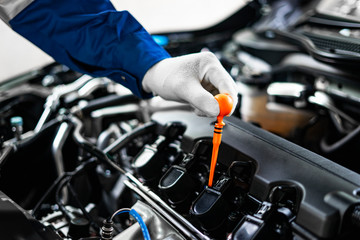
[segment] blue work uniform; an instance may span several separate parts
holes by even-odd
[[[76,71],[96,77],[107,77],[130,89],[137,97],[148,98],[152,95],[143,91],[141,82],[148,69],[156,63],[170,56],[163,48],[156,43],[148,33],[128,11],[116,11],[114,7],[109,0],[22,0],[28,3],[25,8],[9,17],[3,17],[15,31],[29,40],[51,56],[58,62]],[[1,8],[2,2],[11,2],[7,0],[0,0],[0,13],[5,12]],[[18,4],[21,0],[11,0]]]

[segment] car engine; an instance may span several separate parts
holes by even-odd
[[[208,183],[215,119],[196,116],[188,105],[164,100],[158,97],[147,100],[139,99],[122,86],[106,78],[96,78],[78,73],[56,62],[42,68],[0,83],[0,239],[37,239],[92,239],[105,240],[156,239],[177,240],[194,239],[263,240],[358,239],[360,234],[360,165],[358,161],[360,137],[360,84],[359,80],[360,46],[360,1],[300,1],[260,1],[250,1],[234,15],[213,27],[199,31],[160,33],[155,39],[166,39],[165,49],[173,56],[202,51],[213,51],[236,82],[239,93],[239,102],[233,115],[224,119],[225,124],[212,188]]]

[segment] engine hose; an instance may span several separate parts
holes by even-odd
[[[85,107],[81,108],[81,111],[82,115],[88,115],[93,111],[102,108],[111,106],[115,106],[124,104],[135,103],[139,103],[140,99],[134,95],[124,95],[120,96],[115,94],[111,95],[109,95],[101,98],[90,101]]]
[[[63,179],[69,176],[69,173],[66,173],[58,177],[45,193],[41,198],[33,209],[32,214],[36,219],[37,216],[37,212],[39,208],[48,197],[50,194],[61,181],[63,181]]]
[[[343,147],[350,141],[358,135],[359,135],[360,131],[360,126],[358,126],[358,127],[344,137],[339,140],[336,142],[330,145],[329,145],[323,137],[321,140],[320,145],[321,149],[323,152],[328,154],[340,149],[341,148]]]
[[[90,222],[95,229],[100,229],[100,227],[92,217],[86,210],[85,208],[79,199],[77,194],[73,188],[70,183],[74,177],[78,176],[80,174],[84,171],[90,168],[97,166],[97,164],[95,160],[94,159],[90,159],[90,160],[86,162],[78,167],[74,171],[70,173],[60,181],[60,184],[56,190],[55,197],[55,199],[60,211],[62,212],[66,219],[70,222],[71,220],[76,218],[76,216],[74,215],[66,209],[64,204],[61,199],[60,194],[63,188],[66,187],[70,190],[70,193],[86,219]]]
[[[88,141],[81,135],[81,131],[83,127],[83,125],[81,121],[77,118],[75,116],[71,116],[70,119],[73,123],[75,126],[74,132],[73,133],[73,137],[75,141],[80,147],[94,156],[100,161],[112,167],[116,170],[119,171],[124,174],[126,173],[125,171],[112,161],[110,160],[108,155],[99,149]]]
[[[57,187],[55,197],[56,195],[55,200],[59,208],[59,209],[63,214],[69,223],[74,217],[73,214],[72,214],[68,211],[66,209],[64,205],[61,200],[60,196],[60,192],[71,179],[71,177],[69,176],[67,177],[66,177],[61,181],[59,186]]]
[[[123,135],[122,137],[117,140],[103,151],[98,148],[83,137],[81,133],[83,127],[83,123],[75,116],[71,116],[70,119],[73,123],[75,127],[73,135],[75,142],[83,149],[91,154],[96,157],[102,162],[108,165],[123,174],[126,174],[126,171],[119,166],[110,159],[112,154],[126,145],[135,138],[149,132],[155,130],[156,124],[153,122],[149,122],[135,129],[131,132]]]
[[[70,172],[66,172],[62,175],[58,177],[48,189],[38,202],[34,208],[33,209],[32,214],[36,219],[37,213],[37,212],[39,208],[49,196],[50,194],[55,188],[59,184],[66,178],[74,176],[82,172],[87,169],[96,165],[96,161],[93,159],[89,159],[89,160],[85,162],[76,168],[74,171]]]
[[[33,135],[15,144],[15,152],[17,148],[18,149],[23,148],[27,146],[28,146],[33,143],[40,137],[48,130],[53,127],[59,124],[64,120],[56,118],[55,118],[44,124],[43,128],[38,132],[33,134]]]
[[[140,136],[154,131],[156,127],[156,123],[154,122],[148,122],[143,125],[139,127],[138,127],[132,131],[123,135],[113,143],[111,145],[104,149],[104,152],[107,154],[113,154],[125,146],[134,139]]]

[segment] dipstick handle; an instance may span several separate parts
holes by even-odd
[[[213,139],[213,145],[209,176],[208,187],[212,187],[215,170],[219,148],[221,142],[222,132],[223,127],[225,124],[223,121],[223,117],[230,114],[233,106],[233,100],[230,96],[229,94],[219,94],[215,96],[215,98],[218,102],[219,103],[220,111],[219,115],[217,117],[217,122],[215,123]]]

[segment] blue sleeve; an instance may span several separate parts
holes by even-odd
[[[66,65],[72,69],[96,77],[107,77],[127,87],[136,95],[142,98],[152,97],[150,93],[145,93],[142,89],[141,81],[147,70],[156,63],[170,56],[163,48],[156,44],[150,35],[136,20],[133,16],[126,11],[116,11],[109,0],[36,0],[10,21],[11,28],[35,44],[51,56],[58,62]]]

